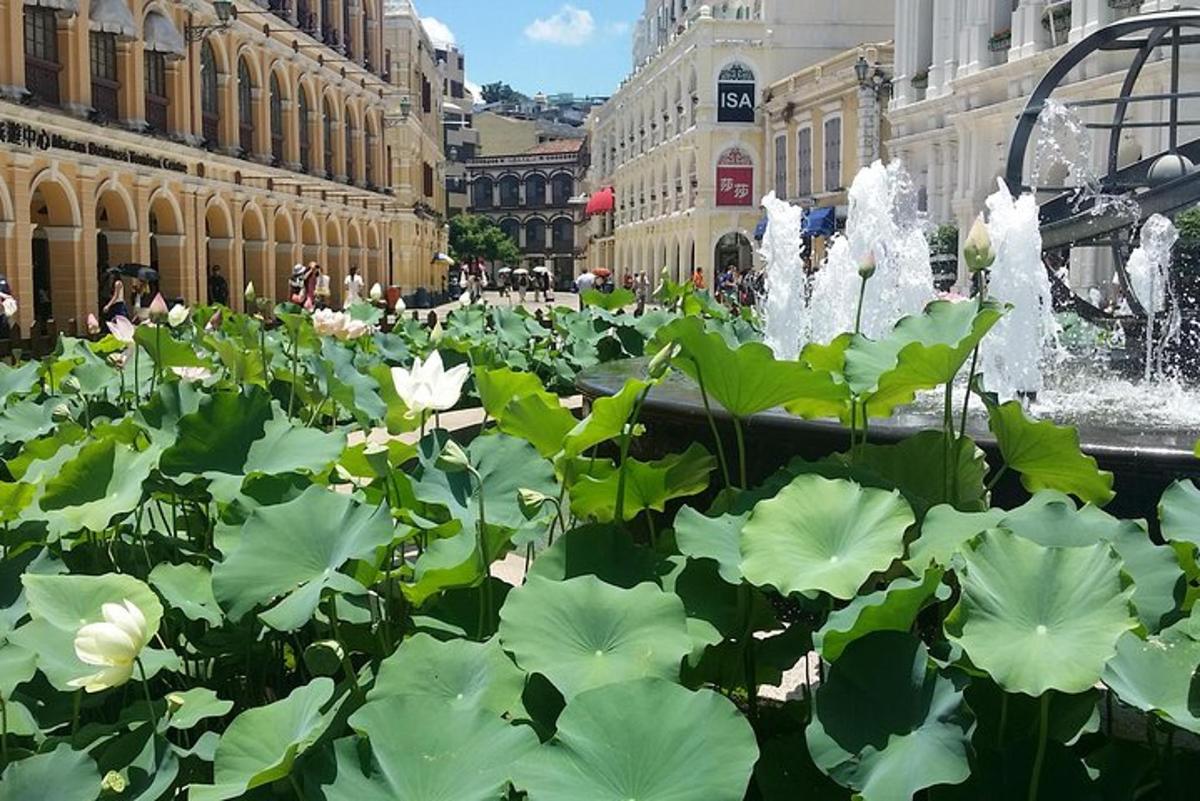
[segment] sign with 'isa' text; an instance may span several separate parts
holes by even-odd
[[[753,123],[755,119],[755,105],[756,83],[753,71],[741,64],[733,64],[720,71],[718,83],[718,123]]]

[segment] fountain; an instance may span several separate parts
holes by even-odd
[[[1121,20],[1075,44],[1035,90],[1014,134],[1007,177],[987,202],[987,227],[995,255],[985,290],[1014,308],[984,339],[979,362],[984,386],[1004,399],[1022,398],[1033,415],[1077,426],[1083,451],[1115,474],[1115,513],[1150,517],[1162,489],[1179,476],[1200,477],[1193,447],[1200,434],[1200,394],[1183,379],[1194,374],[1180,354],[1197,351],[1195,316],[1169,267],[1177,233],[1168,217],[1200,203],[1200,174],[1186,168],[1200,153],[1200,140],[1179,145],[1172,130],[1168,152],[1119,168],[1112,142],[1109,173],[1099,177],[1088,165],[1091,127],[1107,128],[1119,140],[1137,75],[1153,53],[1185,27],[1200,29],[1200,11],[1172,11]],[[902,165],[876,163],[860,172],[852,186],[846,232],[831,242],[826,260],[812,275],[802,267],[798,240],[803,213],[771,195],[764,201],[769,221],[764,247],[769,295],[763,305],[765,340],[780,359],[793,359],[808,342],[824,343],[853,328],[860,287],[859,265],[872,253],[878,268],[867,286],[861,332],[872,339],[886,334],[900,317],[919,312],[934,295],[924,220]],[[1139,51],[1116,110],[1117,125],[1089,127],[1066,106],[1053,102],[1049,94],[1086,56],[1119,42]],[[848,432],[837,420],[800,420],[778,409],[753,417],[746,429],[760,478],[794,456],[818,458],[846,448]],[[651,450],[679,450],[680,444],[711,439],[697,387],[676,375],[650,393],[642,413]],[[1042,258],[1074,247],[1111,247],[1122,302],[1100,310],[1095,293],[1084,299],[1065,288],[1062,261],[1052,270]],[[941,425],[940,404],[918,402],[887,420],[871,422],[871,440],[887,444]],[[614,394],[641,365],[614,363],[581,376],[579,386],[586,398]],[[1090,347],[1069,347],[1055,312],[1073,311],[1083,321],[1074,327],[1093,339]],[[989,455],[995,454],[995,443],[978,411],[966,430]],[[1039,171],[1052,162],[1066,163],[1069,186],[1045,186]],[[1182,169],[1168,176],[1156,166],[1175,156]],[[1036,134],[1034,159],[1025,151]],[[997,492],[1020,491],[1001,482]]]

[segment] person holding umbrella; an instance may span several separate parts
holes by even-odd
[[[527,269],[523,268],[519,268],[513,272],[513,274],[518,292],[519,302],[523,307],[526,301],[526,294],[529,287],[529,274]]]

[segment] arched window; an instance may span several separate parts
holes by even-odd
[[[38,101],[57,106],[60,101],[60,75],[62,68],[59,58],[56,12],[54,8],[31,5],[27,3],[24,7],[24,46],[26,89]]]
[[[721,70],[718,77],[717,91],[718,97],[718,123],[751,123],[755,122],[756,79],[753,70],[742,63],[734,62]]]
[[[539,173],[532,173],[525,178],[525,205],[529,207],[540,207],[545,205],[546,199],[546,180],[544,176]]]
[[[566,206],[574,193],[574,180],[572,176],[566,173],[559,173],[554,176],[551,183],[552,191],[552,202],[554,206]]]
[[[485,176],[476,179],[473,184],[473,207],[476,209],[490,209],[493,205],[493,181],[489,178]]]
[[[379,185],[379,179],[376,173],[376,151],[378,147],[377,124],[373,116],[367,116],[365,129],[365,149],[364,153],[365,163],[365,180],[369,187],[373,188]]]
[[[552,226],[552,234],[553,250],[556,252],[568,252],[574,249],[574,221],[566,217],[559,217],[554,220]]]
[[[311,143],[310,112],[307,91],[301,86],[298,91],[298,106],[299,154],[301,169],[305,172],[312,172]]]
[[[273,163],[280,164],[284,158],[284,128],[283,97],[277,74],[272,73],[270,80],[270,131]]]
[[[516,176],[508,175],[501,178],[499,182],[500,200],[500,205],[505,208],[513,208],[519,206],[519,182]]]
[[[527,252],[536,253],[542,252],[545,248],[546,241],[545,240],[546,226],[544,221],[539,218],[534,218],[529,220],[525,224],[526,242],[525,249]]]
[[[214,147],[219,144],[220,129],[219,79],[214,51],[206,40],[201,47],[201,87],[203,136],[207,147]]]
[[[334,168],[334,120],[333,111],[328,98],[325,98],[323,106],[322,134],[323,138],[323,153],[324,159],[323,164],[326,177],[332,179]]]
[[[248,65],[244,59],[239,61],[238,72],[238,103],[239,145],[244,154],[252,154],[254,150],[253,134],[254,130],[253,109],[253,83]]]
[[[161,52],[146,50],[144,54],[145,92],[145,107],[146,119],[149,131],[156,133],[166,133],[169,129],[169,119],[168,114],[169,104],[166,68],[166,55]]]
[[[345,142],[345,174],[348,183],[354,183],[357,177],[356,142],[356,131],[351,110],[348,105],[345,110],[346,127]]]
[[[89,49],[91,73],[92,105],[96,117],[103,121],[114,121],[120,118],[119,104],[120,84],[118,71],[117,48],[117,37],[115,33],[93,30],[89,33]]]
[[[520,225],[519,221],[513,218],[505,218],[498,224],[503,234],[511,240],[513,244],[519,246],[520,242]]]

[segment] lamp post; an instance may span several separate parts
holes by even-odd
[[[206,38],[209,34],[226,29],[230,26],[235,13],[232,0],[213,0],[212,4],[218,21],[216,25],[201,25],[197,26],[189,25],[185,28],[185,37],[188,42],[199,42]]]
[[[860,54],[854,65],[854,70],[859,88],[859,159],[860,167],[865,167],[881,157],[880,141],[881,137],[882,105],[892,86],[891,80],[881,66],[868,62],[865,56]]]

